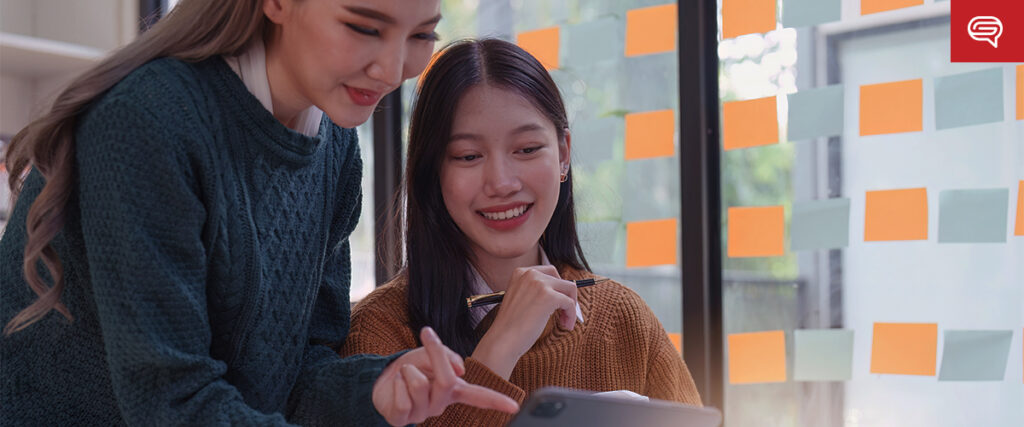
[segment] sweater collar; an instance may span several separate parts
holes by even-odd
[[[213,85],[222,99],[217,102],[238,113],[241,119],[246,121],[234,124],[244,132],[257,132],[256,139],[270,151],[288,162],[303,164],[311,162],[322,141],[332,138],[333,126],[328,117],[323,116],[316,135],[311,137],[290,129],[275,118],[272,113],[265,108],[258,98],[251,93],[242,80],[230,67],[223,57],[213,57],[210,62]]]
[[[238,56],[225,56],[224,60],[239,77],[251,94],[257,98],[266,110],[273,114],[273,103],[266,66],[266,51],[262,40],[257,38],[247,50]],[[314,137],[319,133],[320,123],[324,113],[315,106],[311,106],[299,114],[297,120],[298,128],[295,130],[309,137]]]

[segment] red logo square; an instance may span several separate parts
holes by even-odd
[[[952,0],[950,28],[952,62],[1024,62],[1024,0]]]

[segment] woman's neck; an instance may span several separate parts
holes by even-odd
[[[305,99],[294,85],[293,80],[284,64],[284,60],[276,48],[276,43],[266,39],[265,44],[266,72],[271,95],[274,117],[289,128],[295,129],[299,126],[298,117],[302,112],[312,106],[311,102]]]
[[[493,292],[506,291],[513,272],[518,268],[541,265],[540,247],[539,244],[532,250],[528,250],[522,255],[512,258],[501,258],[487,255],[477,256],[473,263],[478,272],[484,280],[491,288]]]

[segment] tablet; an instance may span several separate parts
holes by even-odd
[[[554,387],[544,387],[533,392],[508,427],[545,427],[549,426],[580,427],[642,426],[649,427],[718,427],[721,422],[721,414],[717,409],[697,407],[674,402],[655,400],[647,401],[596,395],[592,392]]]

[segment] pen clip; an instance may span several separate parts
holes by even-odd
[[[472,296],[467,298],[466,300],[468,308],[473,308],[481,305],[485,305],[501,301],[505,293],[504,291],[500,291],[494,293]]]

